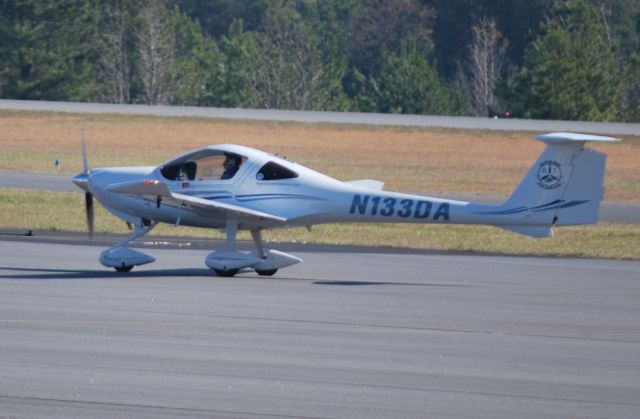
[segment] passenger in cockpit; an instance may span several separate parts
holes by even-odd
[[[224,170],[220,180],[231,179],[235,175],[239,168],[241,163],[241,157],[237,155],[230,153],[225,153],[226,158],[223,164]]]
[[[184,163],[180,168],[177,173],[175,180],[183,181],[190,180],[194,180],[197,169],[197,163],[191,160]]]

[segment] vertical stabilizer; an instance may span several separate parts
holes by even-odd
[[[603,181],[606,158],[604,154],[584,147],[585,143],[593,141],[602,142],[620,141],[616,138],[570,133],[553,133],[537,136],[538,140],[544,142],[546,146],[543,152],[514,192],[501,208],[505,214],[522,215],[522,219],[515,225],[538,226],[589,224],[597,222],[599,205],[604,195]],[[527,229],[505,227],[527,235]]]

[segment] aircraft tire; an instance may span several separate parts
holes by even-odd
[[[255,269],[256,273],[261,276],[272,276],[279,270],[277,269],[273,269],[263,270]]]
[[[214,269],[214,270],[219,277],[232,277],[236,275],[238,273],[239,269],[232,269],[228,270]]]
[[[114,267],[115,270],[119,272],[124,273],[128,272],[132,270],[134,266],[132,265],[122,265],[124,266]]]

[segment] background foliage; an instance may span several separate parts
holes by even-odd
[[[0,98],[211,106],[492,116],[510,110],[515,117],[608,121],[640,121],[640,0],[188,0],[0,0]]]

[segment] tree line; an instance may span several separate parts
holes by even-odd
[[[155,0],[0,0],[0,98],[286,109],[485,116],[501,115],[506,111],[523,118],[640,122],[640,0]]]

